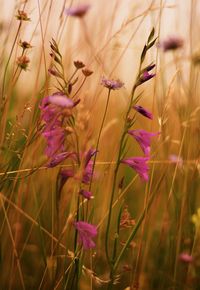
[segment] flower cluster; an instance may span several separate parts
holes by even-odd
[[[148,173],[149,169],[148,162],[150,158],[150,150],[151,138],[158,135],[160,133],[158,132],[154,133],[145,131],[146,130],[139,129],[137,130],[128,130],[127,133],[135,139],[139,144],[141,148],[145,155],[144,157],[132,157],[121,160],[121,163],[126,164],[137,172],[142,180],[147,182],[148,180]],[[152,120],[154,115],[142,107],[137,105],[136,105],[132,107],[138,112],[144,116]]]
[[[65,151],[65,138],[67,133],[63,126],[65,118],[69,118],[72,114],[71,111],[75,104],[72,100],[68,98],[61,92],[57,92],[52,95],[45,97],[42,101],[40,105],[41,113],[41,117],[45,124],[42,134],[45,138],[47,142],[47,147],[46,145],[45,153],[50,159],[48,166],[50,167],[54,167],[66,159],[74,155],[74,153]]]

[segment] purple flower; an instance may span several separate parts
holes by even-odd
[[[158,47],[162,48],[164,52],[171,50],[175,50],[180,48],[183,47],[184,42],[182,38],[175,36],[171,36],[169,37],[168,38],[168,39],[161,41],[158,45]]]
[[[102,77],[101,82],[102,85],[110,90],[117,90],[123,87],[124,85],[124,83],[119,80],[113,80],[107,79],[104,77]]]
[[[85,250],[93,248],[96,246],[93,240],[91,240],[97,236],[97,230],[96,226],[93,225],[83,221],[77,221],[79,222],[75,222],[74,225],[78,232],[79,238],[79,244],[80,242],[83,246],[83,247]]]
[[[58,93],[48,96],[48,101],[51,105],[52,104],[62,107],[68,108],[72,108],[74,106],[74,102],[70,99],[65,96],[66,95],[59,93]]]
[[[80,190],[79,194],[83,196],[85,198],[89,200],[89,198],[90,200],[92,196],[92,192],[82,189],[83,190]]]
[[[77,17],[81,18],[87,13],[91,6],[88,4],[84,4],[82,5],[81,5],[74,7],[69,8],[65,10],[66,15],[73,16],[73,17]]]
[[[187,263],[192,263],[193,261],[193,257],[187,253],[181,253],[179,256],[179,258],[182,262]]]
[[[144,108],[142,106],[136,105],[132,107],[139,113],[148,118],[152,120],[153,118],[153,117],[152,113],[148,111]]]
[[[45,130],[42,134],[47,140],[47,146],[45,150],[45,154],[49,157],[52,157],[54,154],[60,150],[62,151],[64,149],[63,145],[65,137],[65,134],[64,129],[60,128],[59,126],[48,131]]]
[[[60,153],[56,155],[55,154],[47,165],[47,167],[54,167],[56,166],[63,161],[68,158],[75,155],[75,153],[71,152],[64,152]]]
[[[93,170],[93,162],[94,161],[90,160],[85,167],[83,172],[82,179],[82,183],[87,184],[89,184],[92,176]]]
[[[159,132],[155,133],[151,133],[141,129],[142,130],[129,130],[128,133],[129,134],[135,138],[135,139],[139,144],[145,155],[149,155],[150,153],[150,144],[151,138],[159,134]]]
[[[153,74],[149,73],[147,70],[143,72],[139,79],[138,84],[138,85],[142,84],[147,81],[154,77],[156,74]]]
[[[90,149],[86,152],[85,157],[85,162],[83,172],[82,178],[82,182],[85,184],[89,184],[93,173],[93,164],[94,164],[92,160],[91,159],[96,153],[97,155],[97,150],[95,149]]]
[[[148,160],[149,162],[149,157],[129,157],[131,158],[124,159],[120,162],[126,164],[136,171],[139,175],[142,181],[148,181],[148,172],[149,168],[147,162]]]

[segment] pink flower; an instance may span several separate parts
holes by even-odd
[[[91,6],[88,4],[85,4],[81,5],[74,7],[69,8],[65,10],[66,15],[69,15],[70,16],[82,18],[87,13]]]
[[[93,173],[93,160],[90,159],[93,157],[96,153],[97,155],[97,150],[93,149],[90,149],[86,152],[85,157],[85,163],[83,173],[82,179],[82,183],[87,184],[89,184]]]
[[[74,102],[70,99],[65,96],[66,95],[59,93],[58,93],[48,96],[48,102],[51,104],[53,104],[61,107],[70,108],[74,107]]]
[[[56,155],[55,154],[47,165],[47,167],[54,167],[58,165],[60,163],[66,159],[70,157],[74,157],[75,155],[75,153],[71,152],[64,152],[60,153]]]
[[[56,152],[61,151],[64,149],[63,143],[64,143],[65,136],[64,129],[63,129],[60,127],[55,127],[57,128],[53,128],[48,131],[45,131],[41,134],[46,138],[47,142],[47,146],[45,150],[45,154],[49,157],[52,157]]]
[[[150,133],[144,130],[129,130],[128,133],[129,134],[135,138],[135,139],[139,144],[145,155],[149,155],[150,153],[150,146],[151,138],[159,134],[159,132],[155,133]]]
[[[79,222],[75,222],[74,225],[78,232],[79,238],[79,244],[80,242],[83,246],[83,247],[85,250],[93,248],[96,246],[93,240],[91,240],[97,236],[97,230],[96,226],[93,225],[83,221],[77,221]]]
[[[152,120],[153,118],[153,117],[152,113],[147,110],[141,106],[137,105],[133,106],[133,107],[137,112],[146,117]]]
[[[142,181],[148,181],[148,172],[149,168],[147,162],[148,160],[149,162],[149,157],[129,157],[131,158],[124,159],[120,162],[126,164],[133,169],[138,173]]]
[[[183,262],[188,263],[192,263],[193,261],[193,257],[187,253],[182,253],[179,255],[179,259]]]
[[[89,198],[90,200],[92,196],[92,192],[82,189],[79,193],[81,195],[85,198],[89,200]]]
[[[117,90],[123,87],[124,85],[124,83],[119,80],[113,80],[107,79],[104,77],[102,77],[101,83],[102,85],[110,90]]]

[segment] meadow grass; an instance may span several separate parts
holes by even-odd
[[[178,290],[200,289],[200,255],[199,248],[200,230],[199,180],[200,128],[199,74],[200,54],[197,37],[199,2],[194,0],[189,2],[159,0],[131,1],[73,1],[31,0],[2,2],[1,38],[0,107],[0,256],[0,290],[37,289],[71,289]],[[187,10],[187,19],[183,10]]]

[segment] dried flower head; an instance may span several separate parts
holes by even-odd
[[[30,59],[25,55],[23,55],[17,58],[17,64],[21,69],[26,71],[27,68],[30,61]]]
[[[21,21],[30,21],[30,19],[27,15],[27,13],[22,10],[18,10],[18,14],[16,16],[17,19]]]
[[[82,61],[76,60],[78,61],[74,61],[74,65],[77,69],[81,69],[85,67],[85,65]]]
[[[110,90],[117,90],[123,87],[124,85],[125,84],[118,79],[119,80],[111,80],[104,77],[102,77],[101,81],[101,85],[102,85]]]
[[[176,50],[183,47],[184,43],[183,39],[180,37],[175,36],[171,36],[169,37],[168,38],[168,39],[161,41],[158,45],[158,47],[162,48],[164,52],[171,50]]]
[[[27,49],[32,48],[32,45],[26,41],[24,41],[20,40],[19,43],[19,47],[20,45],[23,49],[23,50]]]
[[[90,8],[90,5],[88,4],[84,4],[82,5],[81,5],[74,7],[69,8],[65,10],[65,14],[69,16],[71,16],[81,18],[87,13]]]
[[[86,68],[84,69],[82,69],[82,73],[87,77],[91,75],[92,73],[93,75],[93,71],[90,70]]]

